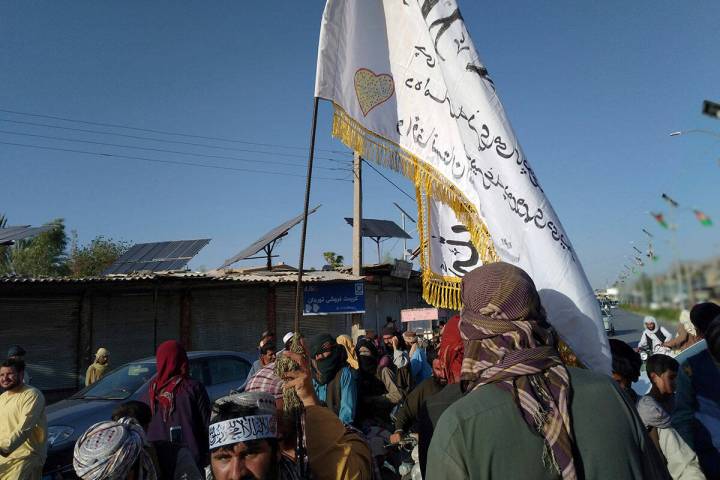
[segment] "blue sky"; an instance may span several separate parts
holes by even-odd
[[[72,2],[3,2],[0,6],[0,209],[13,224],[39,224],[59,216],[86,241],[100,235],[137,242],[200,238],[214,239],[190,265],[215,267],[269,229],[301,211],[319,25],[324,2],[152,1],[129,0],[106,2],[76,0]],[[720,131],[720,122],[699,114],[703,98],[720,100],[719,2],[519,1],[460,1],[468,29],[493,79],[518,137],[573,242],[594,287],[614,279],[633,250],[630,242],[644,243],[643,226],[655,233],[659,261],[650,271],[664,269],[672,257],[668,233],[660,230],[647,212],[668,209],[659,196],[665,191],[687,208],[698,207],[720,223],[716,184],[720,178],[718,138],[696,134],[669,138],[670,131],[698,128]],[[310,220],[306,265],[322,266],[322,251],[332,250],[351,257],[351,230],[342,219],[352,214],[352,183],[318,178],[314,183],[311,203],[324,205]],[[367,167],[364,174],[365,217],[399,220],[393,200],[412,212],[415,204]],[[702,228],[687,209],[676,212],[681,258],[701,258],[720,253],[717,228]],[[318,177],[347,179],[348,155],[344,147],[330,137],[330,106],[321,105],[318,129]],[[81,124],[8,112],[21,112],[272,145],[266,146]],[[283,261],[297,265],[299,234],[298,228],[277,249]],[[46,127],[27,123],[43,124],[182,142],[172,143]],[[217,165],[227,170],[145,161],[127,157]],[[385,169],[384,173],[409,192],[409,181]],[[385,250],[401,256],[401,242],[387,241]],[[377,260],[373,245],[366,241],[367,261]],[[262,174],[230,169],[266,170],[276,174]],[[115,157],[89,155],[81,152],[114,153]],[[47,149],[23,147],[7,143],[43,146]],[[197,147],[189,142],[224,148]]]

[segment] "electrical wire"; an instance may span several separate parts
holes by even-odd
[[[250,173],[256,173],[305,178],[305,174],[295,174],[291,173],[249,169],[245,168],[223,166],[171,160],[156,159],[112,153],[95,152],[55,147],[0,141],[0,144],[5,145],[30,148],[54,151],[58,151],[106,157],[111,157],[143,161],[157,163],[198,167],[212,169]],[[350,181],[334,177],[324,177],[314,176],[315,179],[348,182]]]
[[[163,139],[137,135],[124,134],[115,132],[69,127],[50,124],[17,120],[12,119],[0,118],[0,122],[64,130],[85,133],[115,136],[140,140],[184,145],[207,148],[218,149],[226,151],[234,151],[248,153],[255,153],[267,155],[273,155],[287,157],[304,158],[307,156],[303,154],[246,149],[215,145],[174,140]],[[352,159],[341,160],[328,157],[315,156],[315,160],[323,160],[346,164],[352,163]]]
[[[42,118],[93,125],[106,127],[117,128],[167,135],[219,141],[267,147],[274,147],[292,149],[298,149],[307,151],[307,147],[302,147],[278,144],[255,142],[220,137],[206,136],[187,133],[167,131],[155,129],[143,128],[126,125],[103,122],[98,122],[88,121],[58,116],[25,112],[0,108],[0,112]],[[324,149],[316,149],[316,151],[323,151],[331,153],[347,155],[352,152]]]
[[[369,166],[379,175],[387,181],[412,201],[416,201],[416,199],[400,187],[381,172],[373,165],[365,159],[362,159],[363,162]]]
[[[60,137],[38,134],[0,130],[0,134],[5,134],[38,138],[88,144],[108,147],[114,147],[148,151],[205,158],[232,160],[235,161],[257,163],[267,164],[268,163],[294,167],[306,167],[302,164],[269,160],[254,160],[228,156],[203,154],[179,151],[147,147],[143,147],[94,141],[88,140],[74,139],[66,137]],[[329,167],[320,167],[318,169],[334,171],[351,171],[351,168]]]

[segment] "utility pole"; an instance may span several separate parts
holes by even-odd
[[[353,264],[352,274],[355,276],[362,276],[362,270],[363,247],[362,236],[362,158],[358,152],[354,152],[353,159],[353,233],[352,244]],[[351,338],[355,341],[360,334],[359,330],[362,329],[362,314],[352,314]]]

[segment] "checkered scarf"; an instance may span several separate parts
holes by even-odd
[[[463,310],[461,316],[460,330],[465,344],[465,350],[461,376],[466,393],[487,384],[494,384],[511,393],[525,421],[531,429],[544,437],[543,463],[561,475],[564,480],[577,478],[572,452],[573,442],[569,406],[570,383],[568,373],[557,352],[554,332],[546,322],[538,294],[531,278],[521,269],[507,263],[500,262],[481,266],[465,276],[462,285]]]

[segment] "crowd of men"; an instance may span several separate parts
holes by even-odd
[[[347,336],[315,335],[307,338],[290,331],[278,342],[272,332],[264,332],[258,346],[259,355],[245,384],[211,404],[203,384],[190,378],[187,353],[178,341],[163,342],[156,351],[157,370],[144,401],[122,403],[108,420],[92,426],[75,443],[73,468],[81,479],[185,479],[366,479],[399,478],[397,446],[412,438],[416,439],[420,471],[426,479],[720,479],[720,307],[712,303],[697,304],[682,320],[683,331],[675,338],[648,317],[638,349],[611,338],[612,377],[586,370],[561,343],[547,317],[532,279],[521,269],[502,262],[481,266],[464,277],[462,287],[463,312],[446,323],[432,341],[388,323],[381,332],[368,330],[355,341]],[[42,393],[28,384],[20,348],[0,368],[0,478],[41,479],[47,433]],[[653,387],[642,397],[631,388],[641,374],[642,359],[637,351],[649,345],[667,349],[646,358],[646,374]],[[108,366],[108,352],[101,348],[87,374],[88,383],[102,377]],[[669,353],[701,341],[703,347],[680,364]]]

